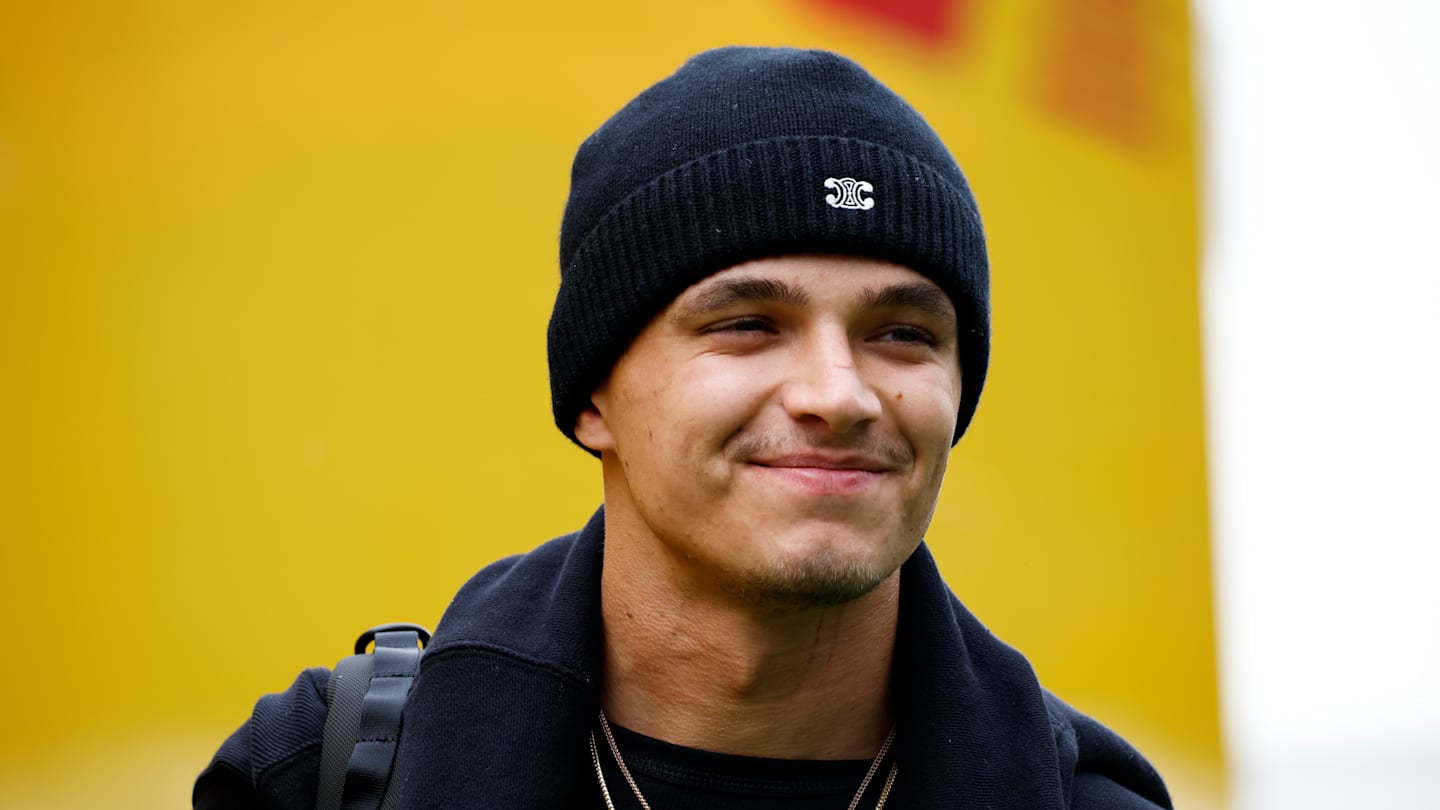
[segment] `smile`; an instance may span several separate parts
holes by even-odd
[[[882,462],[862,457],[838,457],[816,456],[807,454],[752,461],[751,466],[765,479],[778,485],[815,495],[853,495],[868,491],[882,480],[891,468]]]

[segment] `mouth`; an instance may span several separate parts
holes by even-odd
[[[753,459],[749,463],[767,483],[812,496],[835,496],[858,495],[870,491],[895,467],[882,460],[863,455],[802,453]]]
[[[886,473],[894,469],[893,465],[883,460],[865,455],[853,454],[798,453],[764,458],[751,459],[750,463],[761,467],[798,470],[810,469],[834,472]]]

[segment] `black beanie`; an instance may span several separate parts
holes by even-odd
[[[684,290],[709,275],[745,261],[788,254],[829,254],[873,257],[903,265],[930,278],[949,296],[958,314],[962,393],[954,439],[958,441],[973,416],[986,374],[989,350],[988,262],[978,210],[963,174],[937,135],[909,105],[855,63],[832,52],[732,47],[703,52],[627,104],[583,143],[576,154],[560,238],[561,283],[549,325],[548,348],[553,413],[558,428],[575,442],[575,420],[637,334]]]

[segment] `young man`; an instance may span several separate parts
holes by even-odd
[[[606,504],[583,530],[482,570],[455,598],[424,657],[404,714],[387,807],[621,808],[1169,808],[1165,787],[1150,765],[1117,736],[1042,691],[1025,659],[993,638],[948,591],[923,543],[951,449],[974,415],[988,360],[988,269],[978,211],[964,178],[943,144],[917,113],[852,62],[829,53],[735,48],[703,53],[628,104],[579,148],[561,237],[562,280],[549,330],[552,400],[559,429],[601,460]],[[326,672],[312,669],[282,695],[265,697],[196,783],[196,806],[302,808],[314,803]]]

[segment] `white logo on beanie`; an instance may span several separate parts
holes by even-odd
[[[874,207],[875,203],[873,198],[860,196],[865,193],[873,192],[873,185],[869,182],[848,177],[840,178],[829,177],[824,182],[824,187],[828,189],[835,189],[838,193],[826,195],[825,200],[831,207],[858,210],[868,210]]]

